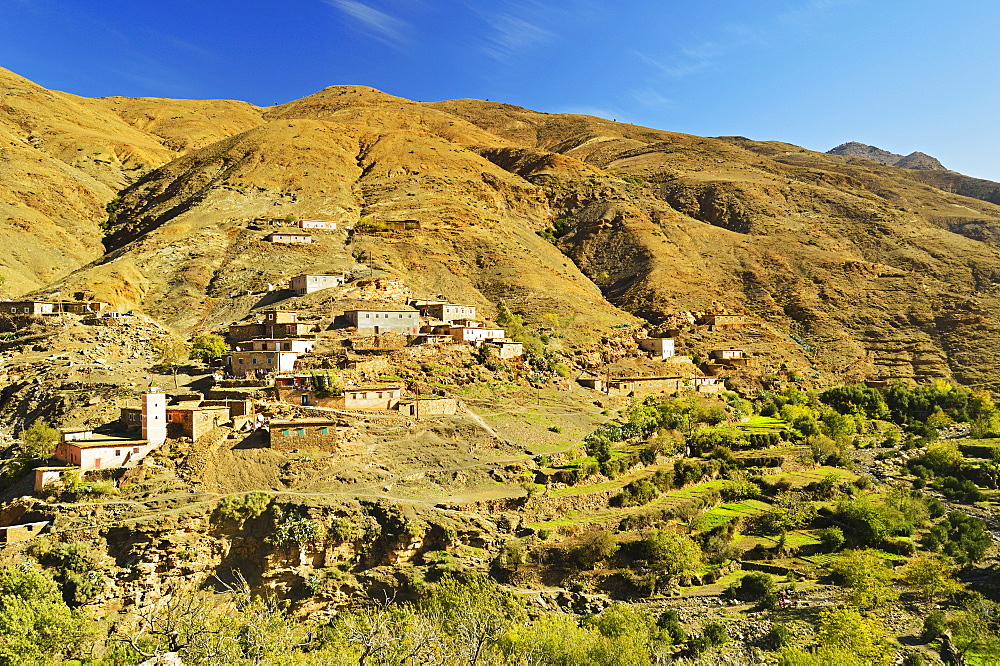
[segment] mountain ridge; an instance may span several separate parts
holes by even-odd
[[[286,104],[264,108],[240,102],[106,98],[90,100],[20,84],[9,89],[0,112],[0,127],[25,154],[55,165],[88,197],[87,204],[62,204],[55,192],[7,194],[9,227],[49,211],[38,232],[14,238],[16,254],[38,256],[39,268],[4,262],[9,292],[47,296],[84,291],[124,309],[138,309],[188,333],[220,327],[246,314],[255,301],[233,294],[258,291],[320,266],[371,267],[407,282],[417,294],[438,294],[481,305],[486,313],[502,298],[532,321],[549,314],[572,321],[581,341],[596,339],[608,325],[644,318],[653,325],[674,326],[681,313],[726,310],[744,313],[766,331],[778,365],[790,363],[805,373],[854,380],[953,377],[969,383],[992,383],[1000,337],[1000,206],[1000,188],[947,170],[910,169],[743,137],[701,137],[576,115],[543,113],[500,103],[465,99],[421,104],[362,86],[334,86]],[[402,238],[320,236],[313,247],[277,247],[263,240],[254,218],[329,217],[347,223],[417,218],[422,229]],[[50,256],[59,224],[89,245],[71,259]],[[43,140],[30,144],[35,127]]]

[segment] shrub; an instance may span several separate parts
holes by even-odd
[[[779,650],[792,644],[793,640],[793,633],[783,624],[774,624],[765,637],[765,643],[768,648],[772,650]]]
[[[704,636],[711,645],[715,646],[719,646],[725,643],[729,639],[729,635],[721,623],[714,622],[705,626],[703,633]]]
[[[623,507],[644,505],[657,498],[660,494],[658,489],[650,479],[639,479],[628,484],[617,497],[617,503]]]
[[[619,547],[616,538],[610,533],[604,530],[589,533],[580,542],[569,551],[569,558],[580,568],[589,569],[594,567],[598,562],[608,559],[616,553]]]
[[[823,547],[826,552],[833,552],[842,548],[845,541],[844,532],[838,527],[830,527],[819,530],[817,536]]]
[[[657,620],[657,626],[669,637],[672,644],[678,645],[682,644],[686,641],[687,637],[686,633],[682,627],[680,622],[678,613],[673,610],[667,610],[662,613]]]
[[[294,545],[301,546],[306,543],[318,540],[324,534],[321,525],[315,521],[307,518],[290,516],[281,518],[272,534],[265,539],[265,543],[281,546],[287,546]]]
[[[941,611],[933,611],[925,618],[920,638],[925,643],[931,642],[942,636],[948,629],[946,615]]]
[[[652,567],[667,576],[673,576],[689,574],[702,565],[702,552],[698,545],[689,536],[663,531],[655,531],[642,541],[642,547],[645,557]]]
[[[776,587],[773,576],[764,572],[752,572],[745,575],[727,588],[726,595],[742,601],[761,601],[766,595],[775,593]]]
[[[267,493],[259,492],[252,492],[245,495],[237,496],[229,495],[222,499],[217,506],[215,512],[220,518],[233,520],[237,522],[259,517],[267,510],[271,498]]]

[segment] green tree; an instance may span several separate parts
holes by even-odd
[[[973,594],[963,604],[959,611],[952,616],[949,622],[954,646],[962,657],[974,652],[981,663],[997,663],[1000,658],[1000,637],[995,629],[1000,623],[1000,606],[978,594]]]
[[[23,444],[21,449],[23,456],[29,459],[46,459],[52,455],[59,440],[60,435],[59,431],[42,421],[37,420],[21,434]]]
[[[885,563],[884,559],[873,550],[851,550],[846,552],[829,568],[841,584],[849,588],[848,599],[853,606],[863,610],[868,610],[893,599],[898,596],[890,586],[894,573]]]
[[[888,664],[891,656],[885,628],[877,619],[864,616],[854,608],[833,608],[820,613],[820,630],[817,636],[820,646],[846,652],[855,655],[868,665]]]
[[[448,656],[449,650],[440,627],[430,615],[418,612],[411,604],[374,603],[357,610],[338,613],[329,631],[335,639],[347,644],[350,648],[352,660],[361,666],[391,664],[441,663]]]
[[[153,370],[165,374],[169,374],[173,377],[175,390],[178,388],[177,371],[183,362],[189,358],[190,353],[185,342],[173,336],[170,336],[160,343],[156,363]]]
[[[958,568],[950,558],[931,554],[919,554],[911,558],[899,573],[900,580],[918,589],[925,602],[932,603],[957,593],[963,589],[961,584],[955,578]]]
[[[656,530],[642,541],[642,551],[650,566],[663,576],[677,576],[691,574],[703,565],[702,552],[697,543],[688,535],[669,532],[662,530]]]
[[[58,586],[53,580],[37,569],[24,565],[0,568],[0,665],[11,666],[26,664],[46,664],[56,660],[78,656],[90,634],[90,620],[82,612],[71,610],[63,599]]]
[[[189,358],[208,361],[220,358],[230,351],[230,347],[225,341],[223,337],[216,334],[207,333],[197,335],[193,339]]]
[[[480,573],[473,573],[464,582],[448,577],[439,582],[422,605],[424,611],[439,618],[445,633],[451,636],[460,651],[470,665],[474,666],[482,661],[489,661],[489,657],[503,636],[511,627],[524,622],[526,615],[523,605],[488,576]]]

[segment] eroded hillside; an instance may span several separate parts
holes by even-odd
[[[730,310],[749,314],[774,329],[787,352],[798,348],[790,333],[812,348],[817,371],[872,378],[926,378],[952,375],[968,383],[991,383],[1000,326],[996,288],[1000,267],[996,238],[1000,207],[992,204],[989,184],[948,172],[905,169],[854,157],[812,152],[787,144],[732,137],[705,138],[622,124],[591,117],[540,113],[508,105],[470,100],[420,104],[359,86],[335,86],[300,100],[265,109],[240,102],[109,98],[93,100],[45,90],[5,71],[6,214],[15,249],[5,264],[9,294],[47,285],[41,293],[86,291],[126,309],[135,307],[191,332],[230,321],[246,313],[230,299],[240,289],[260,290],[305,270],[367,267],[404,277],[418,295],[442,294],[487,306],[504,297],[531,317],[547,313],[575,317],[581,329],[623,318],[619,308],[657,323],[680,311]],[[334,218],[345,224],[419,219],[420,231],[397,240],[360,235],[327,238],[310,248],[275,248],[252,220],[287,216]]]

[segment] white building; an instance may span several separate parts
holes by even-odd
[[[153,445],[160,445],[166,440],[167,434],[166,407],[167,397],[161,388],[151,386],[142,396],[141,437]]]
[[[317,275],[303,274],[290,278],[290,288],[296,295],[301,296],[324,289],[344,285],[344,277],[341,275]]]
[[[299,220],[296,225],[302,229],[311,229],[335,231],[337,228],[337,222],[325,220]]]
[[[453,327],[449,327],[449,333],[457,342],[467,342],[475,344],[488,340],[502,339],[506,337],[504,329],[500,329],[480,327]]]
[[[288,244],[308,244],[313,242],[311,234],[288,232],[276,232],[269,234],[264,238],[271,243]]]
[[[673,338],[647,338],[638,340],[640,348],[647,351],[653,352],[654,356],[661,359],[666,359],[675,356],[675,346]]]

